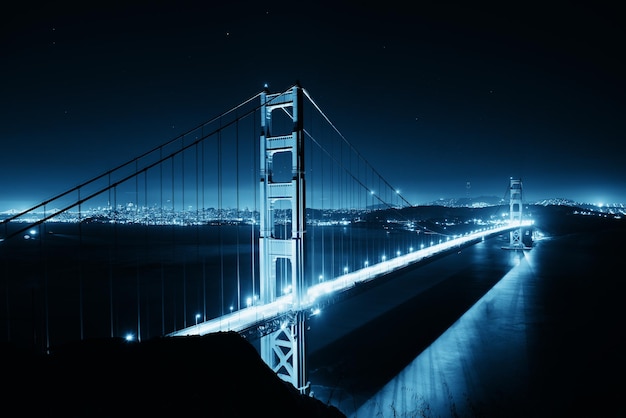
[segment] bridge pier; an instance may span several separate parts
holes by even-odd
[[[282,281],[290,281],[288,288],[291,293],[293,314],[285,324],[271,334],[262,337],[260,342],[262,359],[284,380],[290,382],[302,393],[308,393],[305,344],[305,315],[300,309],[306,290],[304,279],[304,235],[306,227],[305,216],[304,144],[302,88],[297,85],[285,92],[271,95],[266,89],[261,95],[260,180],[260,240],[259,244],[260,296],[262,304],[272,303],[278,297],[282,287],[278,284],[277,262],[285,262],[289,267]],[[285,203],[287,208],[280,208],[290,216],[291,231],[282,235],[278,233],[275,212],[279,203]],[[290,120],[280,125],[284,130],[286,124],[292,131],[276,135],[274,131],[273,110],[285,110],[279,115]],[[290,171],[291,177],[279,174]]]
[[[260,342],[261,356],[265,363],[282,379],[293,384],[296,389],[302,394],[308,394],[310,390],[309,382],[307,380],[305,349],[305,312],[299,311],[294,313],[282,324],[279,329],[271,333],[260,338]]]

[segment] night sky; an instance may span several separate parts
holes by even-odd
[[[522,178],[527,202],[547,198],[567,198],[583,202],[626,203],[626,159],[624,151],[625,80],[623,15],[616,5],[571,2],[478,4],[445,2],[312,2],[306,7],[299,2],[237,1],[229,2],[148,2],[122,6],[23,2],[3,14],[0,29],[0,144],[0,210],[24,209],[147,151],[258,93],[266,82],[272,91],[282,91],[299,80],[342,133],[376,169],[413,204],[421,204],[441,198],[484,195],[503,196],[510,177]]]

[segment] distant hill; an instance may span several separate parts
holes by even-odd
[[[435,206],[458,207],[475,207],[496,206],[504,204],[508,204],[508,201],[500,197],[492,196],[481,196],[477,197],[471,197],[453,198],[439,199],[435,201],[425,203],[424,206]]]

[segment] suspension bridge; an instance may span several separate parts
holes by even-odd
[[[488,217],[461,222],[450,219],[429,220],[416,216],[411,204],[357,151],[305,89],[297,84],[282,92],[272,94],[267,88],[225,112],[124,163],[24,211],[8,214],[0,222],[0,274],[2,278],[2,331],[6,340],[46,351],[64,342],[96,337],[129,338],[176,337],[230,331],[259,338],[262,359],[281,377],[303,393],[307,393],[305,322],[339,294],[348,295],[360,285],[416,263],[496,235],[509,234],[507,249],[526,249],[522,234],[530,222],[522,218],[522,182],[510,178],[508,212],[494,211]]]

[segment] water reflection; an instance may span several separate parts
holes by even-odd
[[[348,416],[360,417],[401,416],[478,416],[502,407],[502,413],[510,410],[512,403],[519,403],[519,411],[523,411],[523,400],[528,392],[528,366],[526,329],[528,308],[527,302],[533,291],[534,274],[529,252],[513,251],[508,254],[509,262],[513,268],[486,294],[407,367],[356,411],[341,409]]]

